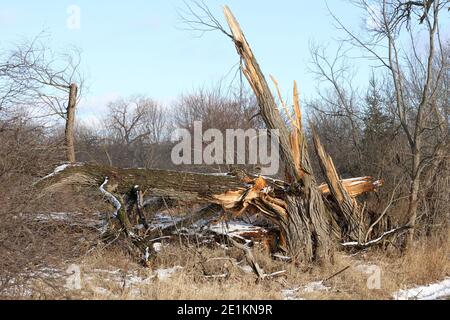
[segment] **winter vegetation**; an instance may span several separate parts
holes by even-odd
[[[182,94],[170,104],[160,103],[157,96],[137,95],[112,99],[95,124],[77,119],[77,108],[86,88],[81,49],[73,49],[60,53],[49,46],[43,33],[9,48],[0,47],[0,299],[287,299],[449,299],[450,295],[450,152],[450,38],[441,25],[449,19],[450,1],[354,0],[369,22],[362,31],[351,30],[340,18],[329,12],[342,35],[335,53],[320,44],[310,44],[311,80],[321,84],[312,98],[299,100],[300,83],[294,82],[292,88],[282,88],[259,62],[245,33],[246,21],[238,21],[240,14],[225,6],[222,13],[195,1],[188,2],[180,17],[187,29],[199,32],[211,31],[223,34],[223,41],[236,48],[240,79],[229,85],[221,82]],[[262,163],[231,164],[224,160],[214,164],[174,164],[171,151],[178,142],[171,134],[179,127],[194,136],[196,121],[202,121],[202,134],[213,129],[225,136],[226,129],[272,129],[278,131],[280,167],[276,176],[261,175]],[[358,50],[373,66],[369,83],[355,83],[348,49]],[[232,157],[250,158],[251,150],[235,150]],[[209,146],[204,140],[200,152]]]

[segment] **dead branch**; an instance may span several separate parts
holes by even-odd
[[[228,239],[232,245],[241,250],[244,252],[246,257],[247,261],[254,271],[258,278],[258,280],[262,280],[265,279],[266,275],[262,269],[257,262],[252,253],[251,249],[247,246],[238,242],[231,237],[228,237]]]
[[[411,226],[405,225],[406,226],[399,227],[383,233],[380,237],[377,238],[363,243],[356,242],[352,242],[340,243],[343,247],[359,249],[365,249],[372,246],[379,244],[388,237],[392,236],[406,230],[411,229]]]

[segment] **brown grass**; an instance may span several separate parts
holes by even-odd
[[[449,248],[448,239],[442,237],[415,243],[415,247],[404,255],[393,253],[388,257],[385,252],[375,250],[351,256],[345,253],[337,253],[334,265],[308,270],[301,270],[293,265],[271,259],[262,250],[254,249],[256,258],[266,273],[285,270],[285,275],[258,282],[254,274],[245,272],[229,260],[219,258],[230,258],[243,262],[243,254],[235,249],[228,250],[191,246],[187,248],[176,243],[168,244],[152,262],[150,268],[143,268],[121,250],[111,247],[96,250],[76,261],[81,266],[83,289],[78,291],[56,290],[41,281],[35,285],[34,290],[42,292],[33,298],[58,299],[218,299],[255,299],[259,300],[270,299],[283,299],[282,290],[287,289],[300,288],[293,296],[305,299],[391,299],[394,292],[403,288],[426,284],[441,280],[450,275]],[[381,268],[381,287],[377,289],[369,289],[367,285],[369,275],[360,270],[361,265],[375,265]],[[323,280],[347,266],[351,267],[323,284],[329,287],[329,291],[302,292],[302,287],[309,283]],[[171,268],[175,266],[184,267],[165,280],[154,276],[155,270]],[[204,275],[219,275],[224,273],[230,274],[225,278],[209,278]],[[63,285],[63,280],[59,285],[59,290]]]

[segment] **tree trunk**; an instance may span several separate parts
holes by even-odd
[[[420,164],[420,153],[417,147],[413,152],[412,175],[412,179],[410,189],[408,208],[408,225],[410,228],[407,237],[405,241],[405,247],[408,248],[412,245],[414,238],[414,234],[416,225],[418,205],[419,203],[420,177],[420,172],[419,168]]]
[[[65,145],[67,161],[70,163],[75,163],[76,159],[75,157],[74,138],[74,129],[75,115],[77,95],[78,88],[76,84],[71,84],[69,88],[70,88],[69,93],[69,98],[68,105],[66,111],[66,115],[65,138]]]
[[[332,210],[335,216],[335,220],[339,224],[341,232],[340,238],[345,241],[352,239],[356,239],[360,242],[364,241],[364,237],[367,231],[365,227],[368,225],[364,221],[364,213],[359,207],[355,198],[351,196],[340,179],[331,157],[326,153],[324,148],[319,139],[319,138],[313,127],[313,138],[315,150],[318,157],[319,163],[323,174],[329,187],[329,197],[331,197],[333,208]]]
[[[279,131],[280,154],[289,175],[295,178],[295,182],[292,187],[290,193],[283,199],[287,204],[285,216],[275,213],[276,219],[279,223],[286,253],[296,260],[307,264],[313,262],[324,262],[332,260],[332,221],[330,213],[325,206],[316,184],[309,161],[304,135],[301,129],[300,111],[297,112],[297,127],[293,133],[297,139],[293,139],[280,114],[271,91],[255,57],[238,23],[229,8],[225,5],[224,13],[231,31],[233,40],[237,51],[244,63],[243,71],[257,98],[263,119],[269,129],[275,129]],[[295,158],[292,149],[299,150],[299,158]],[[298,99],[295,87],[294,100]]]

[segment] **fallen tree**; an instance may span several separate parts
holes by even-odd
[[[196,221],[212,217],[223,208],[234,216],[238,216],[246,212],[261,213],[279,227],[279,218],[272,213],[273,208],[279,208],[280,212],[286,211],[286,205],[282,199],[291,186],[286,182],[265,177],[230,173],[222,175],[215,175],[172,171],[145,169],[127,169],[89,164],[72,164],[57,168],[54,173],[39,181],[36,185],[45,193],[52,193],[72,187],[83,188],[92,192],[100,191],[115,208],[110,220],[110,229],[106,234],[107,239],[116,238],[120,232],[139,248],[142,256],[146,256],[151,247],[148,242],[163,235],[157,230],[139,235],[138,226],[142,224],[146,230],[148,225],[142,213],[143,207],[156,204],[156,211],[177,204],[191,205],[201,203],[207,204],[201,210],[194,212],[175,226],[164,229],[164,235],[170,235],[178,228],[183,228]],[[358,178],[343,180],[342,183],[351,195],[356,196],[375,189],[382,183],[369,177]],[[322,184],[317,191],[326,199],[329,195],[329,189]],[[289,254],[287,250],[281,247],[280,241],[280,248],[284,253]],[[132,215],[135,208],[137,213]]]
[[[227,174],[223,175],[214,175],[158,170],[124,169],[93,165],[72,165],[40,181],[39,185],[49,191],[72,185],[100,188],[102,192],[116,208],[115,216],[121,225],[115,229],[126,234],[148,259],[149,253],[149,246],[146,238],[136,234],[133,230],[135,224],[130,222],[130,215],[135,207],[141,223],[146,224],[141,212],[143,197],[159,197],[166,206],[168,201],[177,201],[185,203],[206,203],[217,206],[234,215],[240,215],[247,211],[258,212],[273,223],[279,231],[278,250],[289,257],[293,261],[305,264],[325,262],[333,259],[333,253],[336,243],[346,243],[358,249],[379,241],[370,242],[366,236],[371,232],[375,235],[375,239],[382,239],[404,229],[398,228],[391,232],[374,228],[386,217],[382,216],[368,217],[366,205],[360,205],[356,197],[366,192],[373,191],[383,183],[370,177],[341,180],[332,160],[323,147],[317,134],[313,131],[314,148],[326,183],[321,185],[317,183],[310,162],[296,83],[293,91],[294,115],[287,114],[290,121],[287,125],[283,120],[270,88],[238,23],[228,7],[224,7],[224,13],[231,32],[230,36],[242,61],[242,69],[258,101],[261,115],[268,129],[277,129],[281,159],[286,169],[286,177],[283,181],[260,176]],[[208,210],[198,213],[202,215],[208,214]]]

